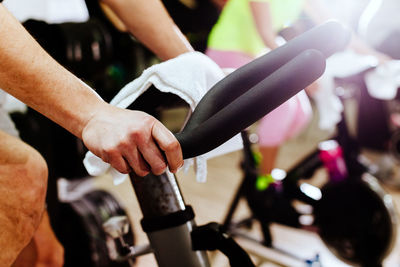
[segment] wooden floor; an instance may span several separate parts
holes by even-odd
[[[239,167],[242,152],[238,151],[208,160],[208,175],[206,183],[197,183],[192,168],[186,173],[182,172],[178,173],[177,177],[186,202],[193,207],[196,215],[196,222],[200,225],[212,221],[221,222],[226,214],[227,209],[242,178],[242,173]],[[242,238],[236,240],[252,255],[255,262],[260,266],[305,266],[304,260],[314,258],[318,253],[322,266],[334,267],[349,266],[332,255],[317,235],[308,231],[295,229],[279,225],[272,225],[274,245],[282,251],[268,249]],[[318,131],[315,119],[311,126],[297,138],[288,142],[280,151],[277,167],[287,169],[308,152],[313,150],[318,142],[328,137],[330,133]],[[125,205],[133,222],[137,243],[147,243],[147,238],[140,230],[139,222],[141,215],[129,182],[116,186],[112,185],[110,177],[103,177],[97,180],[98,186],[114,192],[116,197]],[[398,241],[393,251],[386,260],[384,264],[385,267],[400,266],[400,246]],[[213,267],[224,267],[229,265],[226,259],[220,253],[211,253],[210,258]],[[152,255],[148,255],[138,258],[137,266],[144,267],[157,266]],[[248,210],[245,204],[241,203],[236,218],[248,215]],[[392,194],[398,207],[400,207],[400,192],[388,189]],[[256,226],[250,233],[256,239],[262,238]]]

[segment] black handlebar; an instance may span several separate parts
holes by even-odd
[[[310,30],[288,42],[284,45],[238,69],[219,82],[207,92],[198,105],[181,133],[175,135],[181,145],[184,158],[190,158],[207,152],[219,146],[241,131],[267,114],[298,92],[306,87],[322,75],[325,69],[325,58],[338,51],[344,49],[349,40],[350,34],[341,24],[334,22],[328,22]]]
[[[184,130],[176,136],[182,147],[184,158],[190,158],[207,152],[217,147],[274,109],[318,78],[323,72],[325,68],[325,59],[319,51],[315,50],[306,50],[270,75],[259,83],[203,122],[199,123],[196,127],[189,129],[184,128]],[[238,84],[232,85],[226,82],[227,94],[241,85]]]
[[[288,62],[305,50],[310,49],[315,49],[321,52],[326,58],[338,51],[345,48],[350,36],[348,31],[340,24],[332,21],[312,29],[293,39],[282,46],[277,48],[265,55],[254,60],[248,64],[236,70],[218,83],[203,97],[191,117],[191,120],[186,124],[185,128],[192,129],[198,124],[204,121],[228,104]]]

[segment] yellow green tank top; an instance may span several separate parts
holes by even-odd
[[[255,23],[251,13],[250,2],[266,2],[270,4],[271,16],[274,29],[277,31],[289,25],[298,18],[303,8],[304,0],[229,0],[226,4],[217,22],[210,33],[208,41],[208,47],[214,49],[228,51],[241,51],[256,57],[265,47],[263,42],[257,31]]]

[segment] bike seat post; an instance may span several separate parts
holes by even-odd
[[[193,212],[191,208],[185,205],[182,195],[174,175],[169,173],[165,173],[159,176],[150,174],[145,177],[139,177],[131,173],[130,177],[143,215],[142,226],[147,235],[159,267],[182,266],[205,267],[210,266],[206,253],[202,251],[193,251],[192,246],[190,233],[195,225]]]

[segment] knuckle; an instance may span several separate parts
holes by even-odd
[[[112,163],[114,162],[110,162],[110,165],[119,172],[124,173],[124,170],[126,169],[122,168],[119,164]]]
[[[125,174],[129,174],[132,170],[129,165],[128,165],[124,162],[119,162],[119,169],[118,171]]]
[[[130,172],[131,169],[130,168],[121,158],[117,157],[110,157],[108,163],[115,169],[121,173],[122,173],[126,174]]]
[[[149,171],[145,170],[135,170],[136,175],[141,176],[139,177],[143,177],[149,174]]]
[[[153,116],[146,114],[148,115],[143,118],[143,122],[147,124],[148,125],[152,124],[153,122],[154,124],[155,118]]]
[[[146,136],[144,132],[145,131],[136,130],[132,130],[134,131],[131,131],[130,135],[130,139],[137,143],[141,143],[144,142],[146,138],[145,138]]]
[[[140,138],[141,134],[141,132],[139,131],[140,130],[134,129],[130,131],[129,135],[131,139],[135,139]]]
[[[164,150],[168,152],[175,151],[180,149],[180,145],[178,141],[174,140],[174,141],[169,142],[165,145]]]
[[[167,166],[164,162],[162,162],[154,164],[154,166],[152,166],[152,172],[157,175],[159,175],[163,173],[164,173],[165,170]]]
[[[107,146],[105,147],[104,147],[102,151],[103,155],[105,155],[106,158],[108,158],[108,161],[112,161],[114,157],[115,158],[116,157],[118,153],[118,149],[114,146]]]
[[[120,140],[120,141],[118,145],[118,150],[125,150],[129,149],[130,145],[130,144],[129,140],[125,139],[124,139]]]
[[[126,168],[125,168],[119,172],[121,172],[121,173],[125,174],[129,174],[130,173],[130,169]]]

